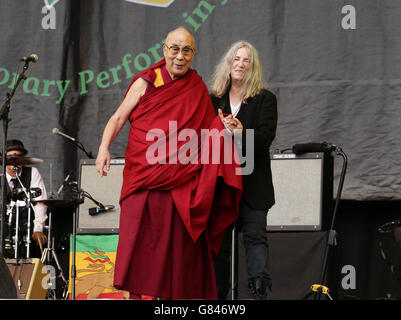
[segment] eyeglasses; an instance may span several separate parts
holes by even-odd
[[[178,55],[181,51],[183,55],[183,56],[188,57],[192,56],[194,53],[194,49],[189,46],[184,46],[186,47],[180,48],[179,46],[175,45],[170,46],[170,47],[166,44],[164,45],[168,48],[171,55]]]

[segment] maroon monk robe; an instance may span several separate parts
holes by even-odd
[[[136,254],[134,247],[141,246],[146,237],[146,229],[141,232],[143,223],[148,229],[156,221],[163,210],[167,208],[169,213],[159,220],[166,219],[174,226],[182,224],[182,229],[178,233],[178,238],[187,236],[191,243],[189,247],[183,246],[182,252],[190,250],[207,251],[187,258],[200,260],[198,264],[193,266],[192,270],[184,268],[189,264],[180,253],[176,258],[173,253],[170,258],[179,260],[172,263],[184,265],[178,268],[192,277],[197,277],[201,255],[205,267],[213,274],[211,251],[218,252],[225,229],[237,218],[239,201],[242,189],[241,175],[235,175],[235,169],[240,167],[237,163],[223,164],[224,144],[228,142],[221,136],[219,147],[221,154],[219,164],[212,164],[212,152],[210,147],[210,164],[201,164],[201,154],[206,151],[200,148],[201,138],[201,129],[223,129],[220,119],[216,116],[205,85],[194,70],[189,70],[186,76],[152,89],[151,94],[144,95],[130,117],[131,126],[128,145],[126,151],[123,184],[120,201],[122,209],[120,225],[120,237],[116,263],[115,286],[121,289],[127,290],[126,284],[135,281],[133,271],[142,272],[146,267],[136,268],[137,264],[144,265],[144,252]],[[164,284],[152,284],[152,289],[148,289],[146,283],[149,279],[135,280],[142,283],[133,290],[138,293],[166,298],[215,298],[215,284],[209,284],[212,288],[211,292],[202,288],[203,296],[188,296],[188,289],[166,290],[162,288]],[[177,141],[176,135],[182,130],[189,128],[195,130],[198,140],[198,163],[181,164],[176,154],[188,141]],[[165,135],[167,145],[166,154],[157,154],[161,158],[165,157],[165,163],[150,163],[146,157],[148,149],[156,142],[145,137],[151,129],[161,130]],[[129,223],[123,219],[130,207],[142,213],[130,219]],[[157,262],[167,261],[164,250],[168,250],[168,246],[164,249],[159,249]],[[174,246],[174,235],[168,234],[164,239]],[[149,69],[134,78],[132,82],[150,72]],[[163,68],[163,60],[150,69]],[[169,143],[173,138],[177,147],[170,148]],[[174,121],[176,129],[172,131],[170,121]],[[126,231],[126,223],[135,226]],[[160,206],[155,209],[155,198]],[[212,274],[208,281],[215,280]],[[174,281],[173,276],[167,281]],[[234,151],[231,144],[229,150]],[[128,241],[126,233],[130,233]],[[152,237],[158,237],[156,232]],[[159,278],[164,276],[152,275]],[[200,285],[198,281],[194,286]]]

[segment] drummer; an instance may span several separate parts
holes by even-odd
[[[45,185],[41,176],[37,168],[19,165],[6,165],[6,173],[9,189],[7,192],[9,196],[14,187],[22,188],[17,179],[14,168],[17,167],[18,176],[26,189],[31,188],[41,188],[41,195],[35,198],[34,200],[42,200],[47,199],[47,195]],[[47,218],[47,206],[41,203],[37,203],[34,207],[34,214],[32,240],[35,240],[37,244],[41,246],[47,242],[47,238],[43,231],[45,222]],[[28,152],[24,147],[23,143],[19,140],[8,140],[6,143],[6,157],[15,156],[25,156]],[[18,186],[13,186],[15,181]],[[9,199],[8,195],[7,199]]]

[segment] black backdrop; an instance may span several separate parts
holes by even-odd
[[[95,156],[104,126],[120,102],[132,76],[161,58],[161,46],[168,31],[181,25],[194,32],[198,49],[193,66],[205,80],[209,80],[217,60],[234,41],[245,39],[254,44],[259,51],[267,85],[278,97],[279,123],[273,149],[286,149],[297,143],[326,141],[340,145],[350,159],[342,197],[353,205],[343,207],[337,226],[343,230],[344,245],[351,252],[350,259],[359,264],[366,280],[357,284],[365,297],[372,298],[380,294],[372,289],[378,282],[376,277],[391,279],[385,268],[364,268],[372,261],[380,262],[372,236],[379,223],[398,217],[400,198],[400,118],[401,41],[399,36],[401,4],[398,0],[329,0],[252,0],[174,0],[170,1],[80,0],[30,0],[22,1],[0,0],[0,100],[12,89],[14,75],[20,72],[19,58],[34,53],[39,56],[38,62],[31,65],[11,104],[9,138],[21,138],[29,150],[29,156],[42,158],[45,162],[39,166],[49,192],[55,191],[68,173],[73,172],[77,178],[78,162],[87,156],[68,140],[52,134],[52,128],[56,128],[76,138]],[[112,156],[123,156],[128,132],[126,126],[111,148]],[[334,191],[338,183],[341,165],[336,162]]]
[[[400,118],[400,63],[401,40],[399,39],[401,4],[394,0],[354,0],[350,2],[311,0],[290,1],[274,0],[170,0],[127,1],[123,0],[68,0],[24,1],[24,5],[12,0],[1,0],[0,5],[0,97],[4,97],[11,89],[19,58],[34,53],[39,56],[39,61],[31,66],[12,103],[9,136],[22,138],[29,148],[31,154],[46,160],[40,168],[47,184],[55,188],[69,171],[77,169],[79,159],[87,157],[68,141],[52,134],[52,128],[56,127],[81,141],[88,151],[96,155],[102,132],[107,120],[119,104],[133,75],[161,59],[163,42],[168,31],[181,25],[195,32],[197,51],[193,66],[207,83],[219,58],[233,42],[244,38],[254,44],[259,51],[267,85],[278,97],[279,124],[273,149],[285,149],[297,143],[326,141],[340,145],[349,157],[349,169],[342,197],[351,200],[392,200],[401,198],[399,178],[401,149],[398,140],[401,133]],[[111,148],[113,156],[123,156],[127,137],[126,127]],[[335,176],[337,181],[341,169],[336,167]]]

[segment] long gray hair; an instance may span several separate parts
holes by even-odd
[[[258,53],[256,49],[248,42],[244,41],[239,41],[234,43],[223,56],[218,64],[212,77],[211,91],[215,96],[220,98],[230,89],[231,81],[230,71],[235,57],[238,50],[243,47],[247,48],[250,61],[250,68],[247,76],[245,80],[245,84],[242,96],[242,101],[245,102],[250,97],[257,95],[264,87],[263,75]]]

